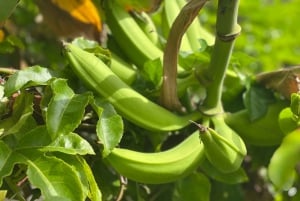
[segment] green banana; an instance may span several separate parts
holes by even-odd
[[[169,32],[173,23],[175,20],[180,11],[180,8],[176,2],[177,1],[171,0],[165,0],[163,5],[162,18],[162,32],[164,37],[167,38],[168,38]],[[186,34],[184,34],[181,40],[181,44],[180,49],[182,51],[188,51],[186,52],[192,51],[192,48],[190,44]]]
[[[127,63],[118,56],[116,54],[112,53],[111,56],[111,64],[110,66],[113,73],[114,73],[122,79],[126,84],[131,85],[135,80],[137,75],[136,71],[132,68],[130,64]]]
[[[116,2],[106,0],[108,1],[104,1],[105,11],[107,23],[111,31],[114,38],[127,56],[136,66],[142,68],[145,62],[149,60],[153,60],[158,58],[162,58],[163,54],[162,50],[159,49],[148,37],[140,27],[131,15]]]
[[[287,190],[292,187],[292,183],[293,184],[296,177],[296,173],[295,168],[297,164],[300,160],[299,154],[300,150],[300,132],[299,128],[290,133],[286,136],[284,138],[281,144],[277,150],[274,153],[270,161],[270,163],[268,167],[268,175],[273,184],[280,190]]]
[[[261,118],[254,121],[250,121],[249,114],[247,110],[242,110],[238,112],[232,114],[228,114],[225,119],[226,123],[242,137],[244,141],[249,144],[261,146],[267,146],[278,145],[283,140],[284,134],[281,130],[278,121],[278,116],[283,108],[287,107],[289,104],[283,101],[279,101],[275,103],[268,106],[268,110],[266,114]]]
[[[199,134],[198,130],[182,142],[176,146],[168,150],[162,152],[152,153],[146,153],[138,152],[126,149],[118,148],[114,148],[112,151],[105,159],[118,173],[132,180],[143,183],[152,184],[158,184],[171,182],[176,180],[182,177],[187,175],[196,169],[199,165],[204,157],[204,148],[202,143],[200,143]]]
[[[144,32],[153,43],[158,47],[160,47],[161,46],[160,41],[160,35],[159,37],[158,31],[155,25],[150,16],[150,15],[145,12],[141,12],[139,13],[135,13],[136,17],[134,17],[135,20]]]
[[[207,128],[199,124],[200,136],[201,140],[204,144],[205,152],[206,157],[215,168],[224,173],[228,173],[236,171],[240,167],[243,160],[247,152],[246,147],[243,141],[225,122],[222,115],[218,115],[210,118],[214,126],[214,129],[207,127]]]
[[[164,131],[169,131],[181,129],[189,124],[189,120],[195,120],[201,117],[200,113],[193,113],[183,116],[179,116],[152,102],[131,88],[126,84],[117,76],[100,60],[93,54],[87,52],[72,44],[65,44],[66,53],[65,53],[70,63],[70,65],[73,70],[82,81],[96,93],[107,99],[123,117],[143,128],[151,130]]]
[[[187,37],[192,50],[195,51],[199,50],[201,47],[201,43],[200,45],[199,39],[204,39],[209,46],[212,46],[214,43],[215,38],[213,34],[209,33],[207,30],[202,27],[198,18],[196,18],[189,27],[186,32]],[[187,2],[186,0],[175,0],[180,8],[183,8]]]

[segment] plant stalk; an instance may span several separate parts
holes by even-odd
[[[207,86],[207,96],[203,105],[199,108],[204,114],[209,115],[214,115],[219,113],[223,113],[221,98],[222,93],[223,83],[234,45],[235,38],[240,34],[241,29],[237,22],[238,12],[239,0],[219,0],[218,4],[215,45],[211,57],[211,61],[207,70],[204,75],[199,76],[204,76],[204,80],[206,80]]]
[[[196,17],[201,9],[208,0],[190,0],[182,9],[176,18],[171,28],[164,53],[163,62],[163,81],[161,91],[160,101],[163,106],[171,110],[176,110],[184,113],[184,109],[181,104],[178,98],[177,93],[177,84],[176,86],[178,55],[182,37],[190,25]]]

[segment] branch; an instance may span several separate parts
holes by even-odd
[[[163,62],[163,80],[160,99],[162,105],[167,108],[171,110],[184,111],[184,109],[181,104],[178,98],[177,93],[177,84],[176,86],[178,55],[182,37],[190,25],[196,17],[201,9],[208,0],[191,0],[184,6],[175,20],[171,27],[169,35],[164,53]]]

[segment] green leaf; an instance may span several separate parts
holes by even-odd
[[[50,157],[46,156],[41,153],[36,152],[36,150],[29,150],[25,151],[23,150],[22,152],[27,159],[27,164],[28,166],[27,173],[29,181],[35,186],[41,189],[42,194],[46,200],[53,200],[58,197],[65,198],[62,200],[75,201],[84,201],[85,198],[80,179],[76,172],[74,168],[62,160],[54,157]]]
[[[143,73],[146,79],[152,83],[156,88],[160,86],[162,82],[162,75],[163,73],[162,68],[163,70],[161,60],[158,58],[154,60],[150,60],[145,63],[143,69],[144,72]]]
[[[296,177],[296,173],[295,168],[298,163],[299,163],[300,159],[300,130],[297,129],[286,135],[278,149],[274,153],[270,161],[268,168],[268,175],[273,184],[280,190],[287,190],[292,187]]]
[[[177,181],[175,184],[175,190],[174,194],[173,201],[186,201],[190,200],[190,201],[194,200],[201,201],[208,201],[210,200],[210,196],[211,186],[209,179],[203,174],[198,172],[195,172],[182,179]]]
[[[18,95],[15,99],[14,104],[12,110],[12,114],[7,118],[0,121],[0,136],[9,135],[7,134],[17,133],[21,131],[24,132],[34,127],[36,124],[32,116],[33,112],[33,95],[29,93],[25,92],[23,92]]]
[[[69,134],[60,135],[50,144],[40,149],[41,151],[50,152],[56,151],[68,154],[77,155],[75,154],[82,155],[91,154],[95,154],[92,147],[91,146],[88,142],[77,134],[73,133],[67,133]]]
[[[54,155],[56,156],[64,161],[70,165],[75,169],[77,174],[79,177],[85,193],[85,195],[89,197],[91,201],[101,201],[102,197],[101,192],[95,180],[92,172],[89,165],[87,163],[82,156],[74,155],[74,156],[58,153]]]
[[[272,92],[271,91],[259,86],[251,86],[247,91],[244,98],[245,107],[248,109],[249,115],[250,120],[253,121],[265,115],[267,111],[268,107],[269,104],[274,102],[275,100]]]
[[[101,99],[96,99],[94,103],[92,104],[94,109],[97,113],[99,117],[96,130],[97,131],[97,135],[104,147],[103,154],[104,157],[109,154],[112,149],[119,143],[122,137],[123,131],[123,124],[122,117],[117,114],[112,105],[105,101],[99,100]]]
[[[234,184],[246,182],[248,181],[248,178],[246,172],[241,168],[233,172],[229,173],[223,173],[219,171],[212,165],[210,163],[208,160],[206,160],[201,163],[201,168],[205,173],[207,175],[213,179],[224,183],[230,184]]]
[[[75,95],[71,88],[68,87],[66,80],[62,79],[56,79],[51,83],[51,87],[53,91],[53,96],[48,106],[46,116],[46,125],[49,133],[54,140],[59,134],[66,134],[72,132],[76,128],[77,128],[80,123],[85,111],[85,108],[89,102],[91,95],[90,93],[86,93],[77,95]]]
[[[3,25],[4,21],[8,18],[15,8],[20,0],[1,0],[0,3],[0,28]]]
[[[11,174],[14,166],[15,164],[25,162],[25,160],[17,153],[13,152],[13,150],[7,145],[2,141],[0,141],[0,186],[2,186],[2,182],[3,178]]]
[[[52,141],[51,136],[48,132],[46,126],[42,125],[35,128],[23,135],[23,138],[20,139],[19,142],[15,148],[19,150],[22,149],[38,149],[45,152],[60,152],[68,154],[77,155],[75,154],[82,155],[91,154],[95,154],[90,144],[84,139],[77,134],[73,133],[63,134],[65,135],[59,135],[56,139]]]
[[[5,95],[8,97],[12,95],[15,92],[23,88],[26,88],[31,86],[46,85],[48,81],[52,78],[52,75],[49,69],[38,66],[32,66],[34,67],[29,67],[23,70],[21,70],[10,76],[8,80],[5,84]]]

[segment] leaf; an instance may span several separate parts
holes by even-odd
[[[268,107],[269,104],[274,102],[275,100],[272,92],[262,87],[258,86],[251,86],[247,91],[244,98],[244,103],[249,113],[250,120],[253,121],[265,115],[267,111]]]
[[[84,201],[85,199],[80,179],[77,174],[74,168],[62,160],[54,157],[49,157],[37,152],[33,150],[22,151],[22,152],[27,159],[26,162],[28,166],[27,173],[29,181],[35,186],[39,188],[44,196],[45,200],[53,200],[58,197],[65,198],[62,200],[75,201]]]
[[[88,142],[77,134],[73,133],[67,133],[69,134],[60,135],[50,144],[40,149],[41,151],[50,152],[56,151],[68,154],[74,155],[79,154],[77,155],[95,154],[92,147],[91,146]],[[30,138],[33,139],[35,138]]]
[[[213,179],[224,183],[230,184],[234,184],[246,182],[248,181],[248,178],[246,172],[241,168],[240,168],[236,171],[229,173],[223,173],[219,171],[212,165],[210,163],[208,160],[206,160],[201,163],[201,168],[204,172],[207,175]]]
[[[18,95],[15,100],[14,103],[12,110],[12,114],[7,118],[0,121],[0,136],[8,135],[14,133],[21,132],[19,131],[25,132],[25,131],[30,129],[36,125],[34,120],[32,116],[33,112],[33,95],[25,92]]]
[[[95,154],[90,144],[84,139],[77,134],[73,133],[63,134],[65,135],[59,135],[56,139],[52,141],[51,136],[48,132],[46,126],[42,125],[35,128],[23,135],[23,138],[20,139],[18,144],[16,145],[15,149],[38,149],[45,152],[60,152],[68,154],[77,155],[75,154],[82,155],[91,154]]]
[[[103,154],[104,157],[108,155],[113,148],[120,142],[123,132],[123,124],[122,117],[117,114],[112,105],[105,101],[103,101],[99,99],[95,99],[94,103],[92,103],[92,105],[99,117],[96,130],[97,131],[97,135],[104,147]]]
[[[52,74],[49,69],[38,66],[33,66],[17,72],[11,76],[10,76],[8,80],[5,84],[5,95],[8,97],[12,95],[15,92],[23,88],[26,88],[31,86],[46,85],[48,81],[52,78]]]
[[[18,154],[16,153],[2,141],[0,141],[0,186],[2,186],[2,182],[3,178],[11,174],[14,166],[15,164],[25,162],[23,158]]]
[[[51,87],[53,91],[53,96],[48,106],[46,114],[46,125],[49,133],[54,140],[59,134],[66,134],[72,132],[76,128],[77,128],[80,123],[85,111],[85,108],[87,105],[92,94],[87,93],[75,95],[71,88],[68,87],[66,80],[62,79],[56,79],[51,83]]]
[[[0,3],[0,28],[4,23],[4,22],[11,14],[17,5],[19,1],[20,0],[1,0]]]
[[[150,81],[156,88],[160,86],[162,82],[162,75],[163,75],[161,59],[158,58],[154,60],[150,60],[145,63],[143,68],[144,74],[146,79]]]
[[[203,174],[198,172],[195,172],[182,179],[177,181],[175,184],[175,191],[173,199],[173,201],[186,201],[191,200],[204,201],[208,201],[210,200],[210,196],[211,186],[209,179]]]
[[[54,155],[62,159],[74,168],[80,179],[82,185],[84,189],[85,195],[89,197],[91,201],[101,201],[102,199],[101,191],[100,191],[98,186],[95,180],[92,172],[89,165],[87,163],[82,157],[77,155],[73,156],[68,155],[59,153],[58,153]]]

